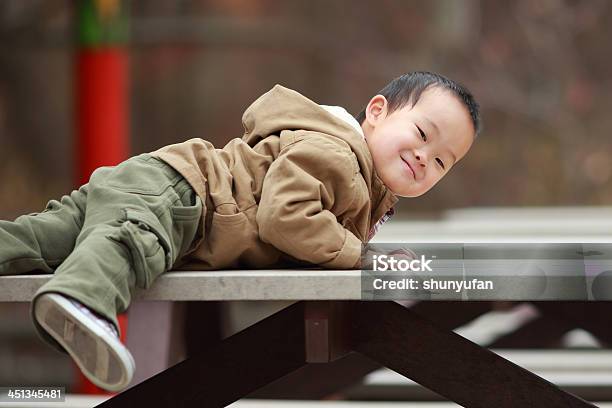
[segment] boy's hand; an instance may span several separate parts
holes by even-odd
[[[411,260],[419,258],[414,251],[407,247],[403,247],[392,250],[384,249],[374,244],[369,244],[368,247],[369,249],[365,255],[366,264],[362,265],[361,258],[354,268],[359,269],[372,269],[373,265],[372,264],[373,255],[386,255],[391,256],[398,261],[402,260],[402,259],[410,261]]]
[[[402,247],[388,253],[388,255],[392,255],[395,259],[400,260],[402,259],[411,260],[418,258],[418,256],[410,249],[406,247]]]

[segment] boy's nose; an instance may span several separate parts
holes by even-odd
[[[427,163],[427,157],[424,152],[419,152],[415,154],[415,157],[418,163],[421,167],[426,167]]]

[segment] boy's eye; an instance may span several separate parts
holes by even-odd
[[[446,169],[445,168],[444,164],[441,159],[437,158],[436,159],[436,160],[438,163],[442,168],[442,169]]]
[[[427,141],[427,137],[421,128],[418,125],[416,126],[419,131],[421,136],[424,141]]]

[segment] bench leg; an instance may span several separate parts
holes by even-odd
[[[395,302],[354,302],[353,307],[353,349],[443,396],[466,407],[500,408],[531,407],[596,407],[591,404],[559,388],[555,385],[462,337],[450,331],[441,329]]]
[[[364,377],[382,366],[358,353],[352,353],[340,359],[326,364],[309,364],[268,385],[261,388],[250,394],[248,398],[271,399],[321,399],[341,391],[362,381]],[[419,302],[407,308],[423,317],[435,320],[438,326],[451,330],[469,322],[481,315],[490,311],[493,303],[472,301],[458,302],[435,301],[437,302]]]
[[[134,407],[141,406],[170,407],[223,407],[239,399],[253,391],[305,365],[304,302],[298,302],[224,340],[217,346],[201,352],[149,379],[115,396],[99,406],[104,407]]]

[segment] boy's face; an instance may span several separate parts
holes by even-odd
[[[371,99],[366,109],[366,117],[362,125],[368,146],[372,155],[376,171],[383,182],[394,194],[404,197],[418,197],[430,189],[470,150],[474,137],[474,129],[468,110],[456,96],[449,91],[438,87],[430,87],[422,93],[416,105],[407,105],[388,114],[388,102],[384,96],[378,95]]]

